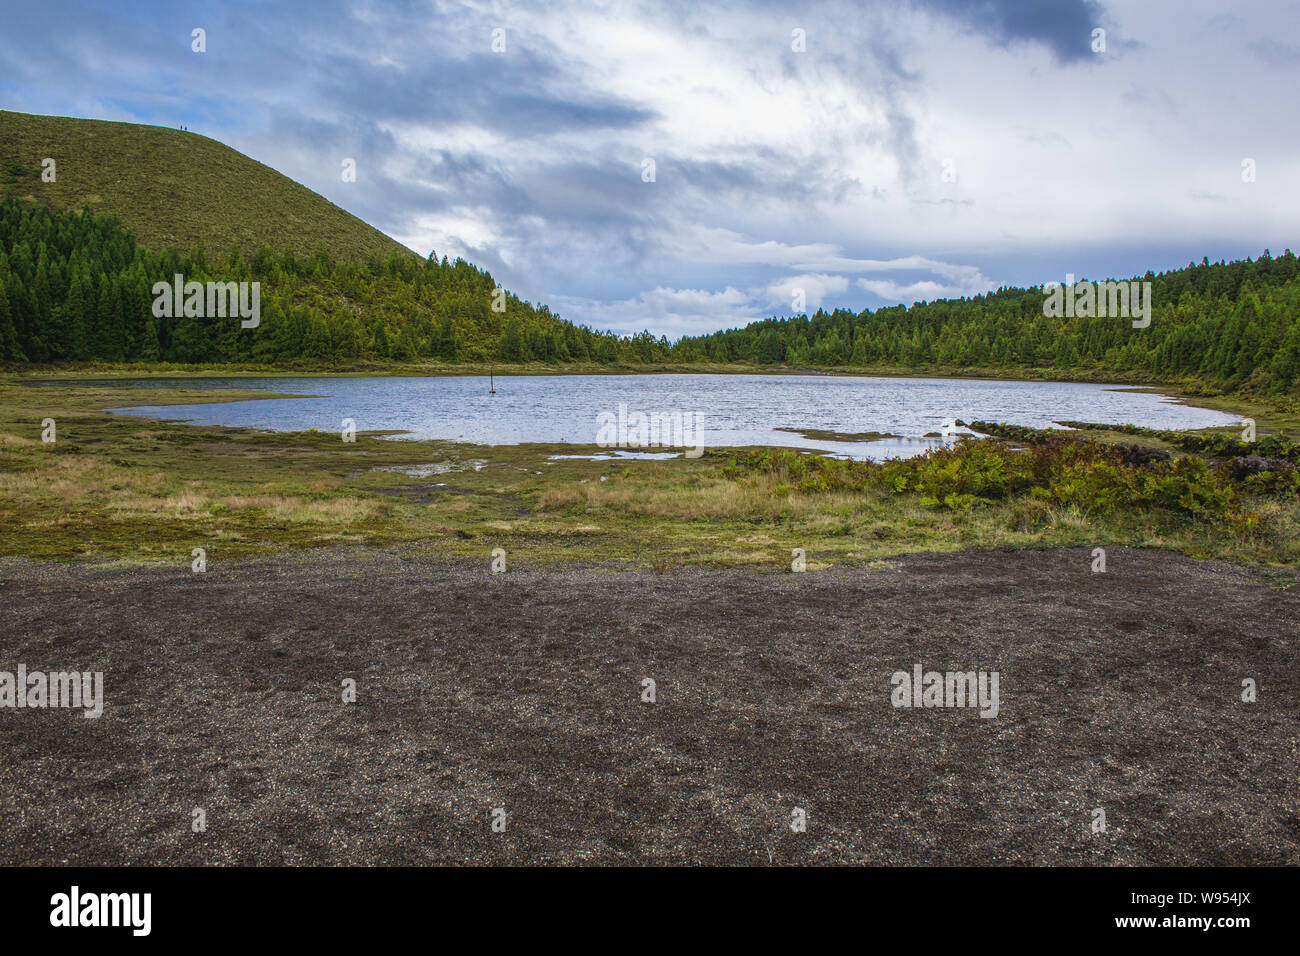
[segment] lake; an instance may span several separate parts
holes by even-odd
[[[256,389],[311,397],[112,409],[116,412],[206,425],[237,426],[277,431],[314,429],[339,432],[351,418],[357,431],[401,430],[404,438],[453,440],[486,445],[549,442],[589,445],[635,440],[643,416],[688,428],[682,445],[729,446],[771,445],[804,448],[871,460],[916,455],[946,440],[929,436],[954,419],[995,421],[1034,427],[1049,427],[1064,419],[1180,430],[1234,424],[1239,420],[1228,414],[1181,404],[1154,391],[1121,391],[1118,387],[1093,384],[956,379],[765,375],[647,374],[496,377],[496,395],[489,394],[488,377],[301,377],[140,380],[130,384],[157,387]],[[852,435],[875,432],[898,436],[874,440],[835,440],[836,436],[806,437],[796,432],[807,428]],[[689,429],[698,423],[699,440]]]

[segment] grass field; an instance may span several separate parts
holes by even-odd
[[[868,563],[896,553],[1037,545],[1124,545],[1169,548],[1194,556],[1292,568],[1300,567],[1300,517],[1294,497],[1263,498],[1249,503],[1259,521],[1244,529],[1142,509],[1120,509],[1103,515],[1021,494],[965,511],[927,506],[919,494],[875,490],[805,491],[789,487],[779,473],[730,469],[735,452],[715,449],[694,460],[554,460],[552,456],[585,453],[576,445],[476,446],[451,442],[394,441],[369,433],[348,444],[336,433],[271,434],[249,430],[197,427],[108,414],[107,407],[246,399],[259,393],[65,383],[57,388],[13,379],[0,383],[0,547],[6,556],[188,565],[193,548],[205,548],[209,562],[314,546],[408,544],[431,553],[486,560],[494,548],[505,548],[511,562],[527,566],[600,565],[612,568],[724,565],[790,570],[793,549],[803,549],[810,572],[843,563]],[[1291,414],[1237,403],[1233,410],[1253,412],[1262,434],[1295,427]],[[42,442],[43,420],[54,419],[56,442]]]

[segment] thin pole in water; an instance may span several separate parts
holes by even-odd
[[[494,366],[490,366],[490,394],[496,394],[496,391],[494,387]]]

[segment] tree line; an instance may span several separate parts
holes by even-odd
[[[731,363],[808,368],[888,368],[904,370],[1034,370],[1196,379],[1219,387],[1277,393],[1300,388],[1300,260],[1288,249],[1279,257],[1201,263],[1141,278],[1152,284],[1150,324],[1137,329],[1125,318],[1092,316],[1046,317],[1043,288],[1002,288],[986,295],[853,312],[845,309],[757,321],[735,329],[670,341],[647,332],[625,337],[575,324],[498,288],[491,274],[460,259],[408,256],[337,262],[321,251],[306,258],[263,248],[246,258],[236,254],[211,262],[201,249],[188,254],[145,249],[113,218],[32,206],[9,198],[0,200],[0,360],[11,363],[112,362],[339,364],[358,362],[588,362],[605,365]],[[261,315],[257,329],[242,329],[238,320],[153,315],[153,286],[178,274],[192,281],[260,281]]]
[[[245,258],[236,253],[212,262],[201,249],[187,254],[146,250],[114,218],[27,205],[9,197],[0,201],[0,361],[52,363],[91,361],[120,362],[327,364],[372,360],[381,362],[464,361],[621,363],[652,360],[669,346],[645,333],[630,339],[571,323],[498,287],[491,274],[461,259],[395,255],[358,262],[335,262],[322,251],[305,258],[264,248]],[[257,329],[242,329],[238,320],[194,316],[156,317],[153,286],[180,274],[186,282],[260,282],[261,311]]]
[[[1245,387],[1258,392],[1293,392],[1300,381],[1300,261],[1289,249],[1275,259],[1267,249],[1259,259],[1197,264],[1158,274],[1149,272],[1140,281],[1151,282],[1152,311],[1148,327],[1136,329],[1126,317],[1047,318],[1044,314],[1044,288],[1002,288],[987,295],[854,312],[845,310],[758,321],[741,328],[681,339],[672,347],[676,361],[749,362],[800,367],[890,367],[904,369],[1025,369],[1134,372],[1165,378],[1193,378],[1231,389]]]

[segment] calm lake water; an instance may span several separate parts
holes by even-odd
[[[308,430],[341,431],[344,419],[353,419],[357,431],[403,430],[406,438],[456,440],[486,445],[534,442],[599,443],[601,425],[618,419],[621,404],[636,436],[636,413],[686,416],[686,423],[699,422],[704,446],[780,445],[875,459],[915,455],[944,441],[923,437],[955,419],[994,421],[1045,428],[1060,420],[1124,423],[1167,429],[1188,429],[1236,423],[1234,416],[1180,404],[1155,392],[1127,392],[1095,384],[947,379],[838,377],[799,375],[708,375],[702,374],[497,377],[495,395],[489,394],[487,377],[270,378],[142,380],[134,385],[258,389],[312,397],[117,409],[113,411],[208,425],[239,426],[278,431]],[[870,442],[818,440],[780,429],[812,429],[846,433],[883,432],[901,437]]]

